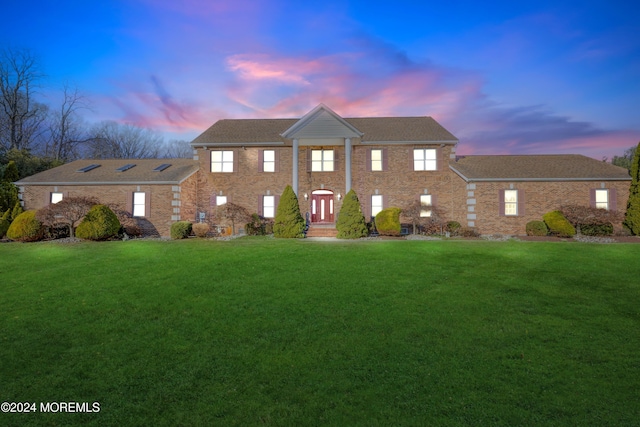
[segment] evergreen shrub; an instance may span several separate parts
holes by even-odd
[[[401,232],[401,228],[400,217],[401,209],[396,207],[391,207],[382,210],[376,215],[375,220],[375,225],[377,230],[380,235],[395,236],[399,236]]]
[[[549,232],[548,228],[544,221],[531,221],[526,224],[526,236],[547,236]]]
[[[105,240],[117,235],[120,230],[121,225],[115,213],[108,207],[104,205],[99,204],[93,206],[88,212],[78,226],[75,233],[76,237],[91,240]]]
[[[634,235],[640,235],[640,142],[635,150],[634,156],[632,161],[630,173],[632,179],[629,191],[629,195],[623,225],[628,230]]]
[[[575,227],[568,221],[560,211],[556,210],[547,213],[543,215],[543,219],[545,223],[549,229],[549,233],[556,236],[561,237],[573,237],[576,233]]]
[[[354,190],[352,188],[345,196],[336,224],[336,228],[338,232],[337,238],[346,239],[355,239],[368,236],[368,231],[364,216],[362,213],[360,203]]]
[[[609,236],[613,235],[614,231],[614,227],[610,222],[605,224],[585,224],[581,225],[581,234],[588,236]]]
[[[187,238],[190,234],[192,230],[192,223],[188,221],[179,221],[172,224],[170,230],[170,234],[172,239],[183,239]]]
[[[458,235],[459,232],[461,228],[461,224],[459,222],[455,221],[448,221],[445,228],[445,231],[448,231],[452,236]]]
[[[10,219],[11,211],[10,209],[7,209],[0,219],[0,238],[2,238],[6,233],[11,223]]]
[[[266,235],[273,234],[273,220],[265,218],[261,216],[254,212],[251,217],[251,221],[245,225],[245,233],[248,235]]]
[[[22,213],[15,218],[9,227],[6,233],[7,237],[12,240],[25,242],[36,241],[41,239],[43,235],[43,225],[35,218],[36,210],[30,210]]]
[[[273,227],[274,237],[281,238],[300,238],[304,237],[305,221],[300,212],[298,200],[291,186],[288,185],[281,196],[278,205]]]

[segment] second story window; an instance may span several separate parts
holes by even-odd
[[[417,171],[433,171],[437,170],[437,158],[436,154],[437,150],[433,149],[420,148],[413,150],[414,170]]]
[[[311,150],[311,171],[334,171],[334,150]]]
[[[275,151],[273,150],[264,150],[263,153],[263,158],[262,171],[265,172],[275,172]]]
[[[234,156],[233,151],[211,151],[211,172],[218,173],[228,173],[233,172]]]

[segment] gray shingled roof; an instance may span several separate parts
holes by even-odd
[[[431,117],[376,117],[374,118],[345,118],[345,120],[364,134],[362,138],[362,143],[373,142],[432,142],[456,144],[458,139],[454,136]],[[280,135],[296,123],[299,119],[224,119],[218,121],[208,129],[192,141],[192,146],[203,146],[247,143],[248,144],[264,144],[273,143],[282,144],[286,140]]]
[[[178,184],[198,170],[198,162],[191,159],[130,159],[78,160],[25,178],[15,183],[19,185],[95,185],[118,184]],[[86,172],[77,171],[92,164],[97,164],[101,166]],[[136,166],[122,172],[117,171],[117,169],[128,164],[135,164]],[[167,168],[161,171],[154,171],[154,169],[163,164],[171,164]]]
[[[467,181],[536,181],[589,180],[631,180],[627,169],[580,155],[478,155],[476,156],[461,156],[454,162],[450,162],[451,169]]]

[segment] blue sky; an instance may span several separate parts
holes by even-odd
[[[640,142],[640,46],[637,18],[640,6],[625,1],[537,2],[417,1],[339,1],[305,2],[279,0],[233,1],[158,0],[42,1],[12,2],[2,8],[6,18],[0,28],[0,45],[30,49],[40,60],[47,77],[46,89],[58,89],[65,81],[77,86],[90,102],[91,110],[83,113],[87,121],[114,120],[148,127],[165,133],[168,138],[192,139],[220,118],[298,117],[322,102],[344,117],[431,115],[460,139],[459,154],[579,153],[598,158],[615,155]],[[53,104],[58,92],[49,90],[42,94]]]

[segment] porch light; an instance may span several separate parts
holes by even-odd
[[[337,195],[337,199],[340,201],[342,196],[341,195],[339,192]]]
[[[303,196],[306,202],[308,199],[308,194],[306,193],[304,193],[304,196]]]

